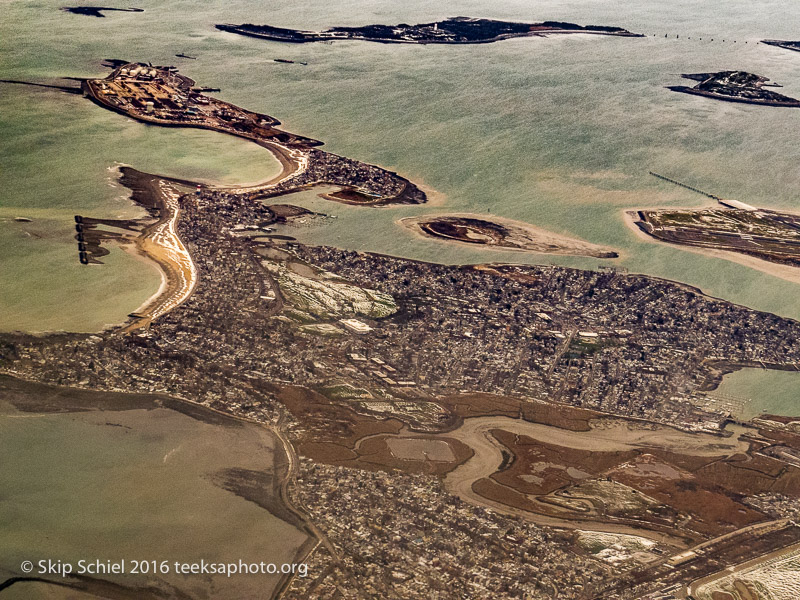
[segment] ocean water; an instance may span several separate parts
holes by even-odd
[[[291,3],[143,1],[144,13],[109,13],[102,20],[58,11],[61,1],[3,2],[4,20],[0,27],[0,77],[53,83],[63,76],[104,76],[101,58],[123,58],[177,66],[200,84],[222,87],[221,98],[278,117],[288,130],[324,141],[330,151],[386,166],[435,191],[436,202],[426,206],[373,209],[342,206],[304,194],[299,202],[339,217],[295,232],[304,241],[454,263],[490,261],[540,262],[594,268],[598,259],[541,256],[450,246],[418,238],[395,223],[401,217],[444,211],[491,213],[619,249],[622,257],[611,263],[639,272],[686,282],[712,295],[793,318],[800,318],[796,284],[732,262],[641,240],[621,220],[625,208],[706,206],[708,199],[647,175],[652,170],[718,195],[769,208],[798,210],[800,150],[794,135],[800,110],[731,104],[670,92],[664,86],[683,83],[680,73],[740,69],[762,74],[785,86],[780,92],[800,98],[800,54],[758,44],[760,38],[796,39],[799,22],[791,0],[734,0],[724,3],[634,1],[621,4],[594,0],[477,2],[301,1]],[[158,276],[153,267],[116,249],[102,268],[79,266],[71,234],[72,214],[121,215],[133,211],[109,171],[118,162],[165,174],[224,182],[260,180],[270,175],[276,164],[257,146],[206,132],[163,130],[142,125],[55,90],[0,84],[0,116],[4,141],[0,148],[0,329],[93,330],[123,318],[158,288]],[[548,19],[621,26],[648,37],[630,38],[572,35],[520,39],[475,46],[386,45],[351,42],[328,44],[284,45],[216,31],[213,23],[252,22],[308,29],[371,23],[419,22],[459,15],[533,21]],[[29,226],[7,220],[18,214],[35,218]],[[308,66],[274,63],[274,57],[309,62]],[[182,51],[198,60],[175,58]]]
[[[800,416],[800,374],[796,371],[775,371],[753,368],[746,368],[725,376],[717,391],[744,401],[740,418],[749,419],[765,413],[787,416]]]
[[[131,120],[98,110],[80,96],[18,85],[4,85],[0,93],[0,129],[3,133],[0,217],[0,328],[40,331],[58,329],[92,331],[114,323],[136,308],[157,289],[161,278],[155,266],[116,247],[104,260],[106,266],[83,266],[78,262],[73,217],[78,214],[115,218],[139,217],[143,212],[129,201],[129,191],[117,183],[119,164],[130,164],[147,171],[222,183],[257,181],[262,172],[266,178],[279,172],[279,164],[266,149],[234,138],[200,130],[178,130],[143,127]],[[16,222],[16,216],[34,219],[29,223]],[[208,156],[220,157],[220,166],[215,166]]]
[[[215,485],[220,473],[228,469],[245,469],[271,473],[276,442],[266,429],[252,424],[207,424],[171,410],[88,410],[84,412],[49,414],[21,412],[0,401],[0,450],[4,458],[0,478],[4,496],[0,502],[0,582],[19,574],[21,561],[53,560],[77,564],[78,560],[127,561],[126,574],[99,577],[131,587],[165,583],[193,598],[255,598],[268,593],[278,581],[274,575],[244,575],[227,579],[223,576],[159,574],[145,577],[131,573],[131,560],[183,562],[260,562],[291,563],[306,534],[277,518],[267,510]],[[9,598],[73,598],[71,593],[51,586],[39,596],[24,585],[15,585],[0,594]]]

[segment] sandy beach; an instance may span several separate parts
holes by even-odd
[[[302,154],[303,150],[293,150],[274,142],[252,140],[259,145],[267,149],[281,165],[281,171],[276,175],[268,179],[255,182],[247,182],[234,185],[218,185],[212,186],[220,189],[233,190],[240,192],[257,191],[263,188],[274,185],[295,174],[300,171],[303,166]]]

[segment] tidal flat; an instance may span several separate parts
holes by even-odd
[[[0,451],[4,457],[0,474],[0,485],[5,492],[0,507],[0,585],[10,578],[22,576],[20,562],[50,559],[76,563],[80,560],[144,560],[244,562],[291,563],[308,538],[299,528],[284,521],[275,486],[286,463],[281,446],[268,429],[255,424],[242,422],[204,408],[161,397],[142,394],[114,394],[44,386],[4,377],[0,379]],[[63,598],[77,592],[110,594],[110,598],[156,598],[158,593],[184,594],[193,598],[243,598],[276,587],[278,576],[260,575],[223,576],[195,575],[172,575],[120,575],[78,579],[43,576],[45,580],[69,584],[69,588],[43,583],[18,582],[0,592],[2,598],[41,596]]]

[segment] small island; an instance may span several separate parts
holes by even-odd
[[[144,12],[144,9],[136,8],[120,8],[93,6],[79,6],[75,7],[62,7],[62,10],[74,14],[104,18],[103,11],[130,12]]]
[[[762,40],[762,43],[770,45],[789,50],[796,51],[800,52],[800,41],[773,40]]]
[[[488,43],[516,37],[526,37],[557,33],[583,33],[635,37],[643,37],[619,27],[590,25],[584,26],[566,22],[548,21],[537,23],[524,23],[465,17],[454,17],[441,21],[412,25],[407,24],[391,25],[370,25],[359,27],[335,27],[319,32],[297,30],[266,25],[242,24],[217,24],[217,29],[228,32],[280,42],[301,43],[340,40],[360,40],[384,43],[451,44],[465,44]]]
[[[783,107],[800,107],[800,100],[793,98],[768,90],[762,89],[766,86],[772,86],[776,84],[768,84],[769,79],[758,75],[742,71],[722,71],[715,73],[682,74],[683,78],[695,80],[701,82],[693,87],[683,86],[668,86],[669,90],[690,94],[702,96],[724,101]]]
[[[405,218],[400,221],[402,225],[423,235],[450,242],[493,247],[498,249],[524,251],[538,253],[585,256],[600,258],[618,258],[618,253],[608,248],[542,230],[525,223],[497,217],[486,218],[482,216],[467,214],[450,214],[430,216]]]

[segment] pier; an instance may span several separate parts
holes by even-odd
[[[660,179],[687,189],[696,193],[703,195],[716,201],[726,207],[738,210],[742,210],[750,212],[754,212],[758,211],[758,208],[740,201],[734,200],[728,200],[717,196],[667,177],[650,171],[649,174]]]
[[[82,265],[89,265],[89,257],[87,252],[87,248],[83,231],[83,217],[76,214],[74,218],[75,222],[76,237],[78,244],[79,260]]]
[[[737,43],[737,40],[733,40],[719,37],[715,38],[706,36],[705,42],[726,43]],[[690,36],[686,35],[682,38],[681,38],[680,34],[665,33],[662,37],[667,39],[682,40],[690,40],[694,39]],[[704,41],[704,37],[695,36],[694,41]],[[653,37],[661,37],[661,33],[653,33]],[[748,44],[748,41],[744,41],[743,44]]]
[[[668,182],[705,196],[712,199],[722,203],[723,199],[717,196],[670,178],[651,171],[650,170],[649,174],[657,178]]]

